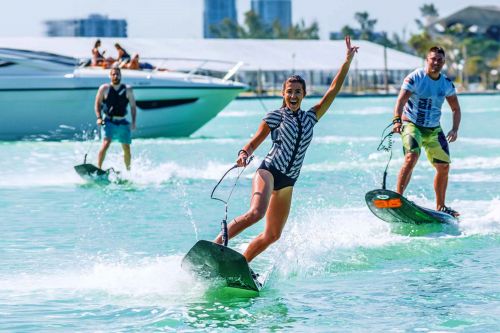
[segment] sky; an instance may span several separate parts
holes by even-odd
[[[46,29],[44,20],[85,18],[92,13],[104,15],[114,19],[126,19],[128,23],[128,36],[132,38],[203,38],[203,0],[36,0],[0,0],[3,8],[0,12],[0,37],[44,37]],[[415,20],[420,14],[419,8],[424,4],[433,3],[442,18],[468,6],[491,5],[500,6],[500,0],[412,0],[408,1],[396,0],[292,0],[292,19],[294,23],[304,20],[307,26],[316,20],[320,27],[320,39],[328,39],[330,31],[340,31],[344,25],[357,26],[354,16],[356,12],[368,11],[371,18],[378,19],[375,31],[387,31],[390,35],[397,33],[404,38],[417,31]],[[243,14],[250,9],[250,0],[236,0],[240,25],[243,21]]]

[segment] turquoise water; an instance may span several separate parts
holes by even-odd
[[[17,332],[219,331],[372,332],[500,332],[500,143],[500,96],[462,96],[460,100],[463,110],[463,120],[458,141],[451,146],[453,160],[447,202],[462,213],[459,225],[429,230],[396,230],[373,216],[364,204],[364,193],[379,186],[388,155],[376,150],[382,130],[390,120],[395,98],[339,98],[332,109],[318,124],[299,180],[295,188],[292,210],[281,240],[253,262],[254,270],[270,276],[261,296],[249,298],[237,297],[202,281],[198,281],[180,268],[180,260],[197,239],[214,239],[224,213],[223,204],[209,199],[212,188],[220,177],[234,162],[236,153],[254,132],[264,112],[258,100],[235,100],[217,117],[190,138],[178,139],[135,140],[133,144],[133,172],[124,174],[129,183],[104,185],[84,183],[73,170],[90,147],[89,159],[95,160],[99,142],[0,142],[0,331]],[[415,171],[407,196],[423,206],[434,207],[433,168],[422,157]],[[229,205],[230,217],[248,208],[252,175],[271,144],[266,141],[256,153],[256,159],[243,175]],[[231,246],[241,252],[264,225],[260,222],[232,241]],[[394,188],[396,174],[402,161],[400,140],[396,139],[387,187]],[[113,145],[104,166],[123,169],[119,145]],[[226,196],[236,175],[232,173],[219,194]],[[451,112],[445,107],[443,125],[446,131],[450,128]],[[270,110],[280,105],[280,100],[263,100]],[[304,102],[307,108],[316,101],[311,99]]]

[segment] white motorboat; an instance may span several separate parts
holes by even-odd
[[[0,140],[41,139],[55,140],[62,139],[80,139],[95,127],[94,101],[98,86],[109,81],[109,70],[96,67],[77,66],[78,61],[74,58],[48,53],[4,48],[0,48]],[[141,70],[122,70],[122,82],[132,86],[137,103],[137,129],[132,133],[135,138],[174,137],[189,136],[215,116],[245,88],[243,84],[224,79],[173,71]]]

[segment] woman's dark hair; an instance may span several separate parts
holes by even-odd
[[[94,48],[97,48],[101,42],[100,39],[97,39],[94,45]]]
[[[305,97],[307,93],[306,90],[306,83],[304,79],[299,75],[293,75],[291,76],[285,80],[283,84],[282,90],[284,93],[285,88],[287,83],[299,83],[301,84],[304,91],[304,95]],[[285,99],[283,99],[282,108],[286,106]]]

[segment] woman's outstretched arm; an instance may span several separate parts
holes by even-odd
[[[264,121],[262,121],[257,131],[251,140],[239,151],[238,156],[236,163],[241,167],[246,165],[248,157],[253,154],[253,153],[257,148],[265,139],[271,131],[268,124]]]
[[[346,36],[345,39],[347,50],[346,59],[335,77],[332,82],[329,88],[318,104],[314,107],[316,114],[318,120],[323,116],[330,106],[341,88],[349,70],[350,65],[355,53],[357,52],[359,47],[351,46],[350,36]]]

